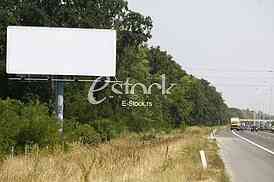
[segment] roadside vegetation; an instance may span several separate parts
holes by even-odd
[[[194,126],[211,126],[221,124],[225,124],[230,116],[230,112],[221,95],[212,84],[205,80],[197,78],[187,73],[176,61],[172,56],[158,46],[150,47],[146,44],[152,36],[153,22],[151,18],[129,9],[127,2],[123,0],[4,0],[0,2],[0,157],[2,161],[0,169],[0,181],[81,181],[122,181],[141,181],[174,181],[178,180],[193,181],[226,181],[222,163],[217,155],[217,146],[205,139],[208,129],[188,128]],[[55,116],[55,84],[51,81],[46,82],[10,81],[5,71],[6,57],[6,30],[9,25],[36,26],[113,29],[117,30],[117,79],[125,82],[129,77],[131,84],[140,83],[148,86],[154,83],[161,83],[161,75],[165,75],[167,88],[172,84],[176,84],[170,95],[162,95],[162,91],[154,87],[152,95],[145,95],[137,88],[134,95],[127,94],[117,95],[101,104],[92,106],[87,100],[90,83],[73,82],[65,84],[64,135],[60,136],[60,125]],[[210,164],[209,170],[202,171],[197,152],[201,149],[207,150]],[[122,107],[122,102],[131,100],[141,102],[152,102],[152,107]],[[94,96],[98,99],[114,95],[109,87],[98,93]],[[179,134],[173,134],[176,130],[186,131]],[[100,87],[104,80],[97,83],[96,87]],[[11,154],[13,158],[7,159]]]
[[[52,153],[45,149],[41,150],[35,149],[29,154],[25,155],[20,155],[14,158],[10,158],[2,162],[0,170],[0,181],[11,182],[29,182],[33,181],[38,182],[61,182],[66,181],[77,182],[88,181],[105,182],[109,181],[118,182],[122,181],[133,182],[169,182],[185,182],[207,181],[218,182],[228,182],[229,180],[225,174],[223,162],[218,155],[218,148],[215,142],[207,139],[210,129],[208,128],[191,127],[184,132],[179,131],[166,135],[158,135],[153,138],[147,139],[138,135],[132,135],[125,137],[116,139],[109,143],[101,144],[94,146],[90,146],[78,144],[70,144],[70,151],[64,152],[56,147]],[[205,150],[208,162],[208,170],[203,170],[199,154],[199,150]]]
[[[13,146],[16,152],[24,151],[24,145],[38,145],[42,147],[54,144],[59,142],[56,132],[61,127],[56,123],[54,108],[56,108],[54,91],[56,85],[52,82],[10,81],[5,71],[6,57],[6,28],[11,25],[32,26],[39,26],[113,29],[117,30],[117,79],[124,82],[129,78],[131,84],[140,83],[148,86],[154,83],[162,83],[161,75],[165,75],[167,89],[172,83],[176,84],[169,95],[162,95],[162,91],[155,87],[150,95],[143,94],[140,88],[137,88],[134,95],[127,94],[117,95],[111,92],[110,86],[104,90],[95,93],[95,98],[99,100],[105,97],[115,96],[98,105],[92,105],[87,100],[90,84],[75,82],[65,84],[65,105],[64,110],[65,122],[65,141],[72,142],[76,141],[86,144],[108,141],[125,133],[170,132],[175,129],[196,125],[214,125],[227,123],[229,116],[229,111],[221,95],[212,84],[203,79],[199,79],[187,73],[176,61],[173,57],[159,47],[148,47],[147,42],[152,36],[151,31],[153,27],[152,19],[137,12],[130,10],[126,1],[122,0],[65,0],[61,1],[51,0],[26,0],[20,1],[16,0],[0,1],[0,117],[0,149],[1,153],[9,153]],[[152,103],[152,107],[122,107],[122,101],[148,102]],[[96,88],[101,87],[104,82],[98,82]]]

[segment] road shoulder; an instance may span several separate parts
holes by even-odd
[[[231,131],[226,129],[219,132],[216,137],[218,145],[220,149],[220,156],[225,164],[226,171],[231,178],[231,182],[259,182],[257,181],[266,182],[273,182],[274,176],[273,172],[274,168],[274,157],[270,154],[233,135]]]

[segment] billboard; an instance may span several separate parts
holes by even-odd
[[[67,28],[28,27],[18,26],[9,26],[7,29],[7,59],[6,70],[8,74],[51,75],[64,75],[87,76],[115,76],[116,72],[116,31],[112,30],[87,29]]]

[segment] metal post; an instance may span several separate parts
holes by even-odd
[[[64,82],[62,81],[57,81],[56,84],[56,114],[61,126],[60,131],[62,137],[63,135],[64,122],[63,124],[64,117],[63,115],[64,107]]]
[[[256,126],[256,120],[255,122],[256,118],[256,112],[254,107],[253,121],[253,125]]]
[[[272,86],[273,86],[271,82],[270,89],[270,97],[269,102],[270,100],[269,107],[269,114],[271,117],[272,107],[272,96],[273,92],[272,94],[273,90]]]

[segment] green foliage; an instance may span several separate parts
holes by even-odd
[[[83,125],[79,125],[75,128],[74,128],[68,132],[65,133],[68,135],[68,136],[67,140],[71,142],[79,142],[83,144],[98,144],[101,140],[100,135],[96,132],[94,128],[88,124],[81,124]]]
[[[140,89],[136,89],[135,95],[115,95],[111,90],[111,85],[106,89],[96,94],[96,98],[108,98],[105,102],[99,105],[90,105],[87,100],[90,83],[66,83],[65,88],[65,133],[64,137],[66,141],[88,144],[95,144],[100,140],[105,142],[127,131],[139,133],[157,132],[162,131],[169,132],[175,128],[183,130],[189,125],[211,125],[222,123],[232,115],[225,104],[221,94],[206,80],[196,78],[186,73],[171,55],[157,47],[148,48],[145,44],[151,37],[151,31],[153,26],[151,18],[130,10],[126,1],[122,0],[65,0],[61,1],[51,0],[0,0],[0,98],[10,98],[22,101],[8,100],[0,100],[0,151],[9,151],[11,146],[22,147],[26,145],[38,144],[42,146],[53,144],[59,140],[58,125],[56,119],[51,116],[54,85],[52,82],[46,83],[34,82],[8,81],[5,71],[6,47],[6,29],[8,25],[43,26],[86,28],[104,28],[117,30],[117,77],[121,82],[129,78],[131,83],[142,83],[148,86],[154,83],[161,83],[161,75],[165,74],[167,87],[174,83],[176,84],[169,95],[162,95],[162,91],[155,86],[152,90],[152,95],[144,95]],[[122,107],[122,101],[129,101],[129,100],[152,103],[152,107]],[[33,102],[37,100],[48,105]],[[99,82],[97,86],[104,83]],[[25,104],[20,102],[30,103]]]
[[[110,139],[116,136],[115,135],[117,132],[115,125],[115,123],[107,119],[100,119],[102,120],[98,120],[93,123],[92,124],[92,125],[95,129],[97,133],[98,132],[103,143],[104,142],[112,140]]]
[[[12,145],[18,150],[23,150],[26,145],[32,145],[37,144],[42,147],[49,145],[53,145],[59,142],[59,136],[57,120],[49,115],[47,107],[38,103],[23,104],[17,101],[8,99],[9,100],[0,100],[0,151],[10,151]]]
[[[7,76],[4,71],[6,55],[6,28],[11,25],[32,26],[45,26],[58,27],[81,28],[90,28],[113,29],[117,30],[118,34],[117,39],[117,57],[120,57],[126,47],[135,47],[141,45],[146,42],[151,38],[152,21],[150,17],[146,17],[137,12],[129,10],[127,1],[121,0],[62,0],[21,0],[1,0],[0,3],[0,82],[1,86],[0,95],[1,98],[6,98],[8,97],[25,101],[30,101],[37,98],[43,102],[48,102],[49,98],[53,97],[51,85],[47,83],[31,83],[11,82],[7,80]]]

